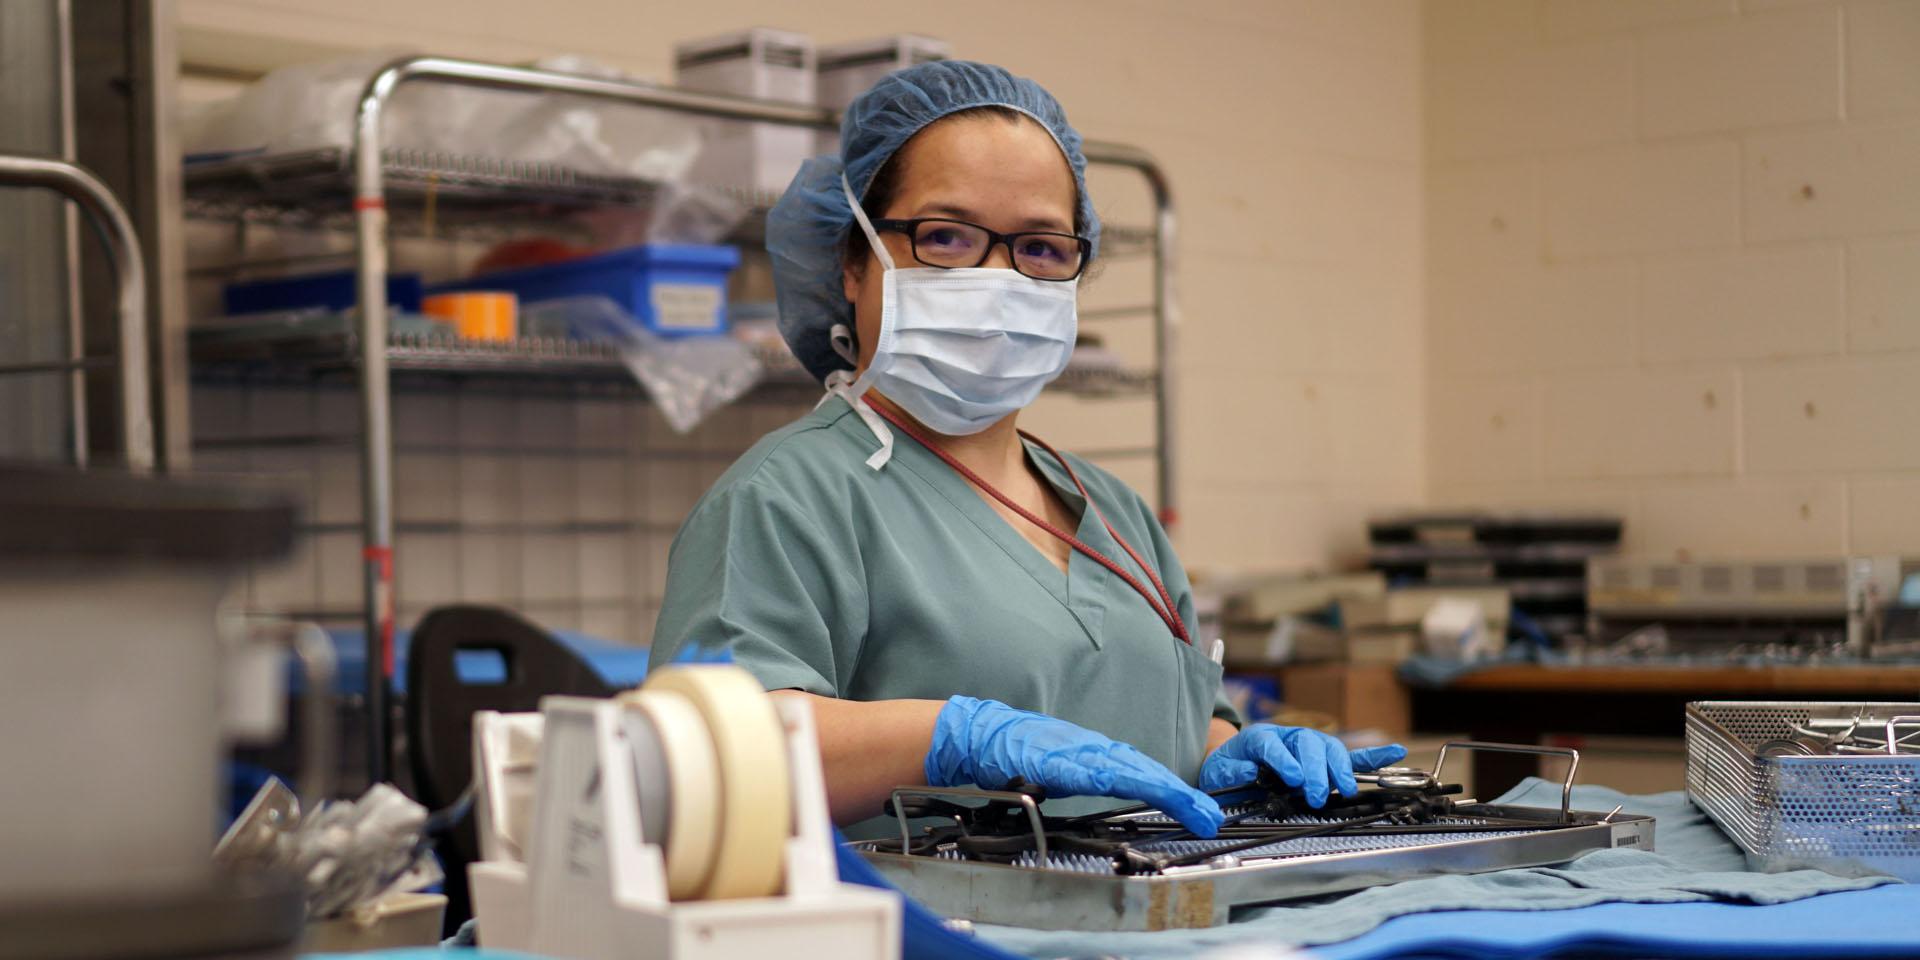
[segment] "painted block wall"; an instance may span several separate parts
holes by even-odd
[[[1433,505],[1617,511],[1628,519],[1628,549],[1655,556],[1787,556],[1920,550],[1920,434],[1909,425],[1920,404],[1920,161],[1920,3],[1904,0],[1844,2],[1511,0],[1434,1],[1424,7],[1427,182],[1427,489]]]

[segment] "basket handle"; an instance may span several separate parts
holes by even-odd
[[[1888,719],[1885,726],[1886,734],[1886,748],[1889,755],[1901,755],[1899,749],[1899,740],[1896,733],[1896,727],[1902,725],[1912,726],[1920,725],[1920,715],[1899,715]]]
[[[1564,748],[1471,741],[1449,741],[1441,745],[1433,770],[1433,780],[1440,782],[1449,749],[1454,749],[1564,757],[1570,761],[1561,786],[1561,823],[1571,822],[1570,796],[1579,760],[1578,750]],[[1908,718],[1920,722],[1920,717]]]
[[[908,817],[900,800],[906,798],[920,798],[935,799],[944,798],[981,799],[1019,804],[1024,810],[1035,839],[1036,865],[1045,870],[1049,864],[1046,833],[1037,803],[1031,795],[1023,792],[990,790],[960,787],[903,787],[891,791],[891,805],[901,833],[902,855],[907,855],[911,845],[911,835]]]

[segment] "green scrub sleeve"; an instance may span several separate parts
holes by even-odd
[[[684,645],[730,646],[736,663],[754,675],[768,690],[797,689],[823,696],[838,696],[856,661],[861,640],[866,636],[868,605],[863,582],[853,564],[856,548],[849,538],[834,537],[788,495],[756,478],[727,486],[700,503],[672,546],[665,596],[650,655],[652,666],[670,662]]]

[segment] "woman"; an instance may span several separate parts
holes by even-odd
[[[686,644],[723,645],[770,690],[812,702],[834,818],[842,824],[877,816],[891,788],[907,784],[1004,786],[1016,777],[1046,787],[1050,796],[1117,797],[1156,804],[1201,836],[1214,836],[1223,814],[1206,792],[1249,782],[1262,762],[1320,806],[1333,788],[1353,792],[1354,774],[1405,756],[1397,745],[1352,754],[1326,734],[1259,723],[1242,731],[1220,688],[1221,668],[1196,644],[1190,585],[1166,535],[1143,500],[1109,473],[1016,431],[1017,414],[1065,367],[1075,342],[1075,286],[1097,250],[1100,223],[1086,194],[1081,140],[1048,92],[997,67],[949,60],[895,72],[850,106],[843,124],[840,156],[810,160],[768,218],[782,333],[798,358],[831,392],[811,414],[759,441],[700,501],[676,538],[651,658],[665,663]]]

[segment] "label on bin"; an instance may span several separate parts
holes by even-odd
[[[722,304],[723,290],[720,286],[700,284],[655,284],[651,289],[650,297],[656,328],[663,330],[714,330],[720,325],[717,316]]]

